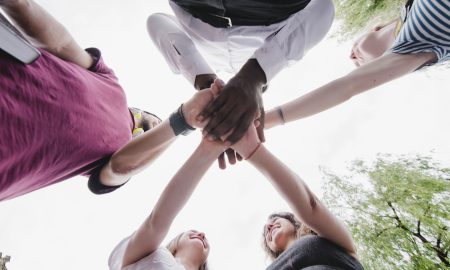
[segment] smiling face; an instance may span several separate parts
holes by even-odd
[[[392,45],[395,39],[394,31],[398,21],[394,21],[384,25],[379,25],[375,27],[369,32],[357,39],[352,48],[350,58],[358,67],[368,63],[383,55]]]
[[[274,217],[269,219],[264,228],[264,238],[265,244],[272,252],[276,253],[280,253],[286,250],[291,242],[296,239],[296,229],[292,223],[288,219],[280,217]]]
[[[181,252],[182,253],[189,253],[189,257],[190,255],[194,261],[198,261],[203,263],[206,262],[210,249],[209,243],[204,233],[194,230],[190,230],[183,233],[179,239],[176,250],[177,253]]]

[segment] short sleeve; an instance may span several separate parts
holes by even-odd
[[[95,194],[100,195],[113,192],[114,191],[126,184],[129,180],[129,179],[124,183],[120,185],[114,186],[108,186],[101,183],[100,178],[101,167],[99,167],[92,171],[92,172],[90,176],[89,177],[88,183],[88,187],[91,192]]]
[[[393,47],[388,51],[392,53],[407,54],[429,52],[434,52],[437,57],[437,62],[443,62],[450,59],[450,1],[416,0],[407,16],[407,18],[395,41]]]
[[[121,240],[121,241],[113,250],[110,255],[108,261],[108,265],[110,270],[120,270],[122,269],[123,259],[126,249],[130,240],[131,236],[129,236]]]
[[[84,50],[89,53],[92,57],[94,60],[94,62],[91,67],[88,68],[88,70],[102,75],[107,76],[117,81],[118,80],[115,74],[112,69],[111,69],[105,64],[100,50],[96,48],[88,48]]]

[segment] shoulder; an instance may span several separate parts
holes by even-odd
[[[84,50],[92,57],[93,61],[92,65],[88,68],[88,70],[96,73],[99,73],[112,76],[115,78],[116,77],[112,69],[109,68],[105,63],[103,59],[101,51],[97,48],[91,47]]]
[[[165,269],[168,267],[175,267],[179,265],[175,258],[167,248],[161,246],[153,252],[145,257],[134,263],[127,266],[128,267],[123,268],[128,270],[137,269],[142,269],[146,268],[155,269]],[[115,247],[111,253],[108,261],[108,265],[110,270],[122,270],[123,259],[126,249],[130,240],[131,236],[129,236],[124,239]],[[168,268],[171,269],[179,269],[177,268]]]
[[[108,265],[110,270],[120,270],[122,267],[122,262],[125,252],[126,249],[130,240],[131,236],[128,236],[119,242],[113,250],[110,255],[108,261]]]

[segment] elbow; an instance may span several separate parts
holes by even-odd
[[[119,156],[113,155],[110,160],[110,167],[113,174],[118,175],[125,175],[129,174],[136,169],[136,165],[130,163],[126,158]]]

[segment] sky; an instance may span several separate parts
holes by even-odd
[[[321,196],[322,174],[320,168],[326,168],[339,174],[345,174],[351,161],[356,159],[373,160],[378,153],[405,154],[430,154],[446,166],[450,166],[450,107],[448,103],[450,98],[448,69],[438,68],[418,72],[382,86],[354,98],[342,105],[317,115],[266,131],[266,146],[307,182],[314,192]],[[11,270],[43,269],[47,270],[106,269],[109,254],[119,241],[133,233],[149,214],[166,184],[192,152],[201,139],[198,132],[186,137],[181,137],[151,166],[119,190],[103,196],[92,195],[87,189],[86,178],[78,177],[15,199],[0,203],[0,252],[13,257],[7,267]],[[147,35],[146,20],[149,15],[156,12],[172,13],[167,1],[71,0],[62,1],[44,0],[38,2],[59,20],[82,46],[100,48],[106,62],[116,73],[127,94],[128,101],[131,106],[145,109],[165,118],[195,92],[183,76],[173,74]],[[275,211],[290,209],[263,176],[248,164],[242,162],[224,171],[220,170],[215,164],[207,173],[188,203],[175,220],[164,243],[182,231],[193,229],[203,230],[211,243],[210,264],[212,269],[264,269],[268,264],[261,248],[261,231],[267,215]],[[280,74],[271,82],[269,90],[264,96],[265,108],[272,108],[310,91],[323,84],[349,72],[354,68],[349,58],[351,42],[338,43],[333,37],[328,37],[308,53],[303,60]],[[229,78],[230,74],[219,74],[224,78]]]

